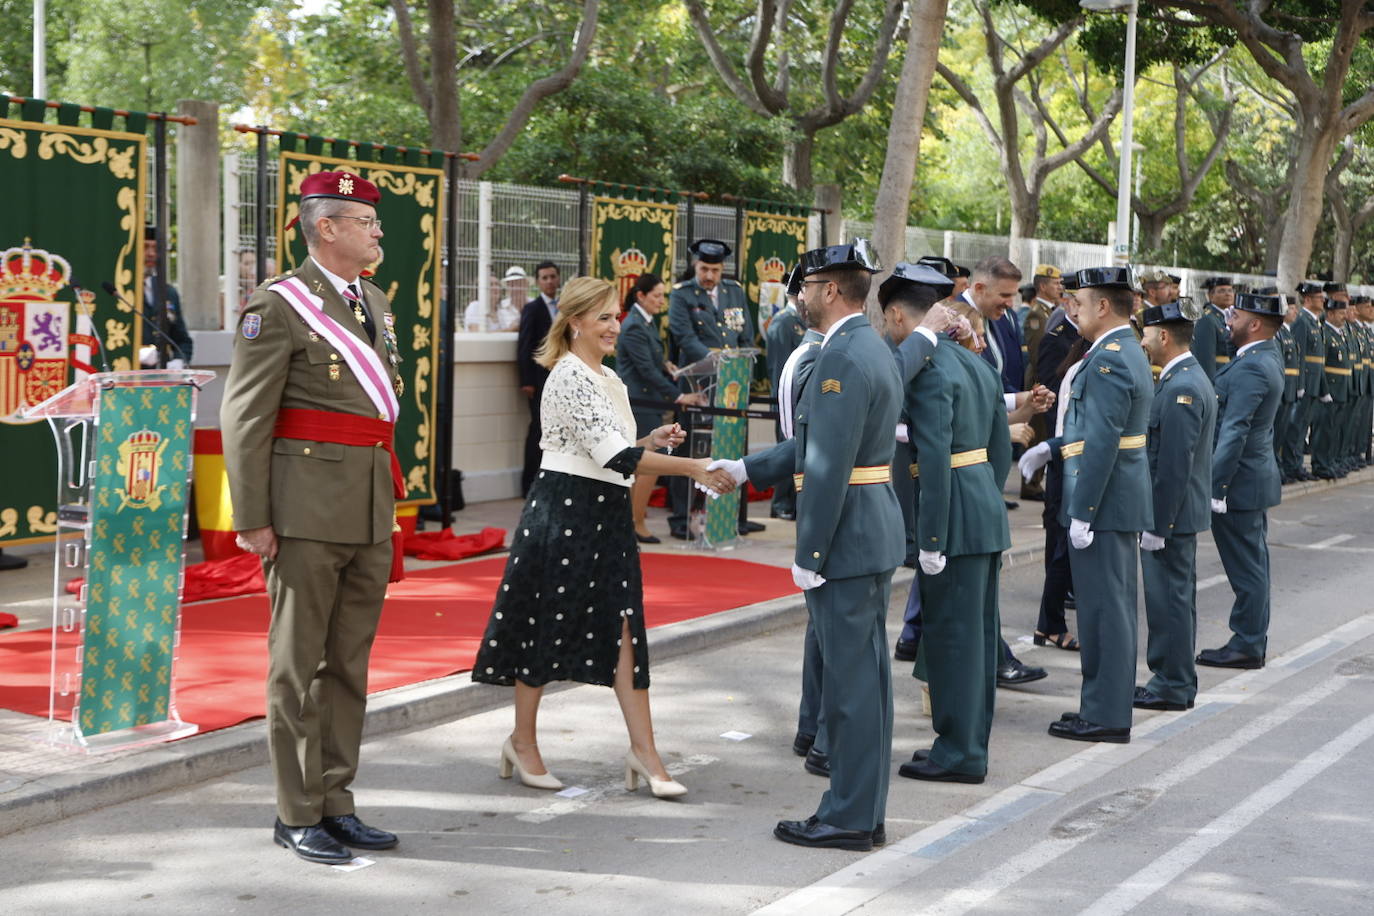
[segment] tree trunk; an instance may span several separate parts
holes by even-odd
[[[1139,220],[1139,227],[1140,237],[1137,243],[1137,258],[1142,253],[1149,253],[1158,251],[1162,244],[1162,236],[1169,218],[1160,211],[1146,213],[1137,210],[1136,214]]]
[[[454,0],[429,0],[430,48],[431,70],[433,74],[431,109],[428,113],[430,119],[432,146],[437,149],[455,153],[462,152],[463,135],[457,81],[457,66]]]
[[[907,49],[895,95],[884,164],[873,208],[873,241],[885,268],[890,268],[906,256],[906,228],[909,216],[912,189],[930,86],[933,79],[949,0],[912,0]],[[876,307],[876,284],[869,305],[870,311]]]
[[[1354,228],[1352,224],[1348,221],[1335,221],[1333,237],[1332,279],[1338,282],[1345,282],[1349,276],[1354,235]]]
[[[782,172],[783,185],[790,188],[809,191],[813,185],[813,165],[812,160],[815,138],[813,133],[799,133],[785,145]]]
[[[1282,232],[1266,253],[1266,268],[1277,270],[1279,289],[1290,289],[1305,278],[1314,243],[1314,237],[1323,209],[1325,179],[1340,131],[1335,119],[1326,119],[1322,124],[1313,116],[1305,113],[1299,140],[1297,160],[1294,165],[1290,197],[1281,223]]]
[[[1032,256],[1030,240],[1034,238],[1037,231],[1040,217],[1040,196],[1038,192],[1021,194],[1012,194],[1011,219],[1008,257],[1022,272],[1028,278],[1036,266],[1030,262]]]

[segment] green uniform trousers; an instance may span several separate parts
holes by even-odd
[[[392,560],[391,540],[369,545],[342,544],[280,537],[276,559],[263,562],[272,611],[268,642],[267,720],[271,758],[277,786],[278,816],[288,826],[306,826],[318,823],[322,817],[355,813],[349,786],[356,775],[364,717],[369,656],[381,611]]]
[[[988,769],[988,743],[993,717],[996,688],[996,673],[1001,654],[998,603],[1001,553],[948,556],[945,569],[938,575],[922,575],[919,580],[922,604],[922,649],[932,708],[932,724],[937,736],[928,758],[935,765],[960,774],[983,777]]]
[[[1092,544],[1081,550],[1070,546],[1070,557],[1077,608],[1082,676],[1079,716],[1091,723],[1110,728],[1130,728],[1132,721],[1137,645],[1137,566],[1138,534],[1132,532],[1096,531]]]
[[[1226,513],[1212,515],[1212,531],[1219,555],[1235,596],[1229,623],[1232,635],[1227,644],[1229,648],[1259,659],[1265,658],[1267,647],[1267,632],[1270,615],[1270,559],[1267,541],[1267,512],[1263,510],[1231,510]]]
[[[831,580],[804,593],[823,659],[822,700],[831,767],[830,788],[823,796],[815,814],[821,822],[844,829],[868,831],[883,823],[890,775],[893,715],[891,678],[886,629],[886,615],[891,589],[892,569],[879,574]]]
[[[1367,399],[1366,395],[1352,396],[1347,403],[1342,453],[1346,466],[1352,469],[1357,466],[1357,457],[1363,454],[1365,449],[1359,438],[1360,427],[1365,417],[1365,403]]]
[[[1276,413],[1273,427],[1274,433],[1274,451],[1279,464],[1281,473],[1288,475],[1293,464],[1292,458],[1287,452],[1289,436],[1288,432],[1293,420],[1296,404],[1280,403]],[[1298,464],[1300,465],[1302,455],[1298,455]]]
[[[1312,471],[1316,474],[1329,477],[1334,476],[1340,471],[1340,447],[1343,439],[1342,424],[1345,402],[1334,402],[1328,403],[1319,403],[1316,417],[1313,422],[1312,457]]]
[[[1309,431],[1313,442],[1316,438],[1321,405],[1315,396],[1305,394],[1293,404],[1293,415],[1287,430],[1287,439],[1284,452],[1285,462],[1283,471],[1291,475],[1303,469],[1303,457],[1309,445]]]
[[[1168,702],[1188,704],[1194,700],[1197,692],[1196,657],[1196,534],[1171,535],[1160,550],[1140,552],[1147,623],[1146,661],[1153,675],[1146,688]]]
[[[817,754],[827,754],[829,745],[825,725],[824,710],[822,700],[822,677],[824,666],[814,625],[808,618],[804,641],[802,680],[802,694],[799,706],[798,732],[815,736],[813,748]]]

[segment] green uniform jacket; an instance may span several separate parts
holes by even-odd
[[[850,474],[857,467],[891,467],[894,451],[894,432],[900,409],[902,383],[891,351],[863,316],[847,320],[820,350],[795,412],[795,438],[744,459],[750,480],[758,487],[779,479],[787,464],[805,476],[797,501],[796,565],[833,579],[873,575],[895,569],[906,556],[901,510],[891,483],[849,485]]]
[[[917,505],[917,543],[920,549],[952,556],[999,553],[1010,547],[1008,519],[1001,488],[1011,464],[1011,445],[1000,376],[986,361],[960,345],[938,346],[925,369],[907,386],[906,403],[911,420],[910,433],[919,470],[919,493]],[[986,448],[987,461],[952,469],[950,455]]]
[[[1282,404],[1293,404],[1297,399],[1297,392],[1301,384],[1302,363],[1292,329],[1289,325],[1285,324],[1280,329],[1275,338],[1276,344],[1280,349],[1284,370],[1284,386],[1282,400]]]
[[[1296,319],[1292,327],[1293,338],[1297,348],[1301,371],[1299,389],[1304,392],[1303,397],[1316,399],[1324,392],[1325,384],[1323,367],[1325,363],[1325,347],[1321,321],[1304,308],[1300,308]]]
[[[1210,500],[1213,442],[1217,409],[1216,392],[1193,356],[1189,355],[1161,375],[1151,404],[1147,448],[1153,498],[1153,532],[1163,538],[1181,534],[1192,534],[1211,528]]]
[[[1082,441],[1082,453],[1065,457],[1061,522],[1067,528],[1073,518],[1090,522],[1093,530],[1139,532],[1154,529],[1146,447],[1120,448],[1121,438],[1146,436],[1154,383],[1148,359],[1128,325],[1108,331],[1086,355],[1071,384],[1062,441],[1066,449]]]
[[[662,343],[656,327],[647,321],[637,307],[632,307],[622,325],[616,348],[616,370],[627,389],[629,397],[674,402],[679,392],[668,375],[664,360]],[[636,412],[646,412],[646,408],[635,408]]]
[[[1329,394],[1335,403],[1344,403],[1351,395],[1352,370],[1350,334],[1343,330],[1339,331],[1329,324],[1324,324],[1322,330],[1325,352],[1324,372],[1325,378],[1323,393]]]
[[[1230,361],[1230,337],[1226,327],[1224,313],[1216,306],[1210,302],[1205,305],[1203,313],[1195,323],[1193,340],[1191,349],[1200,366],[1209,379],[1213,379],[1218,369]]]
[[[300,267],[257,288],[242,312],[220,413],[224,453],[236,531],[272,526],[278,536],[338,543],[378,543],[391,537],[394,518],[394,497],[389,453],[383,448],[273,437],[278,408],[301,408],[377,417],[377,410],[343,359],[326,340],[313,332],[279,294],[267,291],[268,284],[296,275],[324,302],[324,312],[378,353],[394,384],[395,372],[389,361],[383,333],[389,304],[384,292],[367,282],[359,283],[378,331],[375,346],[367,339],[366,332],[311,258]],[[260,316],[256,334],[251,339],[242,332],[245,317]]]
[[[1249,348],[1218,374],[1215,384],[1217,400],[1217,427],[1212,467],[1212,498],[1226,500],[1228,509],[1243,510],[1267,509],[1281,502],[1280,474],[1273,448],[1273,423],[1282,397],[1283,379],[1281,357],[1273,341],[1264,341]]]
[[[755,338],[744,291],[733,279],[723,278],[718,287],[718,307],[713,305],[710,296],[694,278],[674,285],[669,302],[669,328],[675,364],[684,366],[705,358],[711,349],[746,347],[753,346]]]
[[[769,370],[772,391],[775,396],[779,396],[778,386],[781,372],[789,356],[801,342],[806,332],[795,309],[789,306],[776,314],[770,323],[765,333],[765,353]]]
[[[1351,359],[1352,367],[1352,386],[1351,393],[1356,396],[1362,396],[1370,393],[1370,381],[1369,360],[1371,352],[1371,338],[1369,330],[1359,321],[1348,319],[1345,328],[1347,334],[1353,334]]]

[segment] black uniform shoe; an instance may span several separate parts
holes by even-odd
[[[670,531],[670,535],[673,539],[682,540],[689,540],[690,536],[686,528],[672,528]]]
[[[1026,665],[1015,659],[1002,663],[997,670],[997,687],[1013,687],[1047,678],[1047,671],[1043,668]]]
[[[1193,707],[1194,703],[1190,700],[1187,704],[1164,700],[1145,687],[1137,686],[1134,691],[1133,702],[1134,708],[1150,710],[1181,711]]]
[[[795,521],[795,511],[783,510],[775,510],[770,513],[771,517],[786,521]]]
[[[828,754],[818,752],[813,747],[807,753],[804,764],[805,771],[813,775],[829,778],[831,772]]]
[[[766,526],[756,522],[745,520],[739,524],[738,529],[739,534],[745,535],[766,530]]]
[[[887,840],[885,830],[885,824],[878,824],[872,832],[872,846],[877,847],[886,845]]]
[[[1263,658],[1256,658],[1227,647],[1204,650],[1197,655],[1196,663],[1201,665],[1215,667],[1245,669],[1256,669],[1263,668],[1265,663]]]
[[[398,843],[397,836],[389,832],[367,826],[354,814],[337,816],[327,816],[322,819],[321,825],[328,834],[341,844],[358,849],[379,850],[394,848]]]
[[[1120,743],[1124,744],[1130,742],[1130,728],[1110,728],[1093,723],[1078,716],[1051,723],[1047,732],[1052,736],[1073,740],[1093,742]]]
[[[814,743],[816,736],[813,734],[808,734],[798,731],[795,736],[792,748],[794,753],[798,756],[805,757],[808,753]]]
[[[925,749],[919,749],[914,752],[911,758],[912,762],[919,762],[927,760],[930,753],[930,748]]]
[[[902,764],[899,770],[899,776],[920,780],[964,783],[971,784],[981,784],[986,780],[984,775],[971,775],[959,773],[948,770],[933,763],[927,759]]]
[[[861,830],[848,830],[823,823],[813,816],[806,821],[781,821],[775,826],[774,835],[780,840],[796,845],[813,848],[835,848],[856,851],[870,851],[873,847],[873,836],[871,831]]]
[[[1005,508],[1009,511],[1015,510],[1019,508],[1019,503],[1015,501],[1009,500],[1004,500]]]
[[[341,864],[349,862],[353,857],[352,853],[337,841],[319,824],[301,827],[286,826],[277,818],[274,828],[274,842],[278,845],[291,850],[298,856],[307,861],[323,864]]]
[[[919,640],[906,641],[899,639],[895,643],[894,660],[905,662],[910,662],[915,661],[919,644]]]

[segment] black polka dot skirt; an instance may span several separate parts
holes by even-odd
[[[638,546],[634,538],[629,488],[569,474],[542,469],[537,475],[511,541],[511,551],[473,670],[473,681],[510,686],[518,680],[533,687],[562,679],[607,686],[613,685],[622,639],[631,639],[634,660],[633,683],[637,689],[650,686]]]

